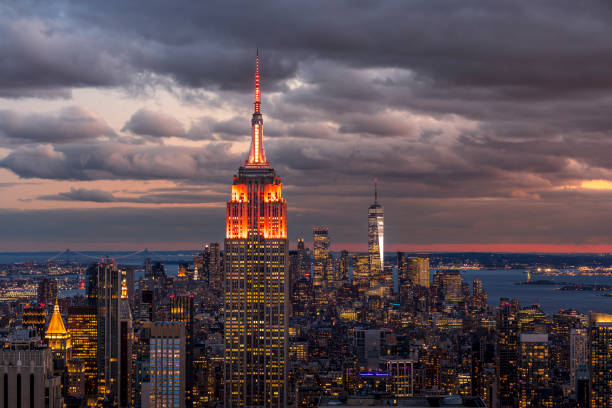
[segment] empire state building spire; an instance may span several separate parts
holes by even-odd
[[[266,158],[263,143],[263,118],[260,109],[261,103],[260,92],[259,69],[259,56],[257,52],[256,59],[255,84],[255,93],[254,112],[252,118],[251,141],[250,153],[245,163],[245,167],[268,167],[269,164]]]
[[[287,204],[282,193],[282,181],[269,166],[265,156],[262,139],[262,115],[260,111],[259,72],[259,57],[255,74],[255,111],[252,117],[252,139],[249,157],[233,178],[230,197],[226,209],[226,231],[224,247],[224,378],[224,408],[284,408],[288,406],[287,396],[291,387],[287,381],[289,363],[288,358],[289,277],[288,273]]]

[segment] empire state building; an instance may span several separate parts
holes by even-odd
[[[260,109],[261,105],[259,81],[259,56],[256,60],[254,113],[251,122],[251,143],[249,156],[234,177],[226,213],[225,264],[225,307],[225,363],[224,367],[225,385],[225,407],[286,407],[287,316],[288,284],[286,274],[288,262],[288,247],[286,217],[286,202],[282,195],[282,183],[266,159],[263,142],[263,118]]]

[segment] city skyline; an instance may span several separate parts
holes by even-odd
[[[509,4],[394,2],[353,7],[315,2],[299,13],[273,2],[239,7],[231,2],[208,9],[189,6],[168,9],[164,2],[142,5],[70,4],[61,1],[33,6],[1,4],[0,48],[10,64],[0,66],[0,223],[0,251],[43,250],[190,249],[222,238],[226,182],[248,150],[248,126],[242,119],[248,112],[250,64],[256,46],[265,57],[267,157],[284,176],[284,193],[290,203],[288,238],[293,246],[298,237],[310,237],[313,226],[328,225],[333,249],[366,250],[367,226],[362,217],[371,200],[371,179],[376,176],[386,213],[385,246],[390,251],[612,252],[612,235],[605,226],[609,219],[608,202],[612,193],[612,168],[605,154],[609,129],[609,77],[597,67],[612,59],[606,40],[612,30],[600,5],[585,6],[536,4],[520,1]],[[513,21],[520,17],[522,31],[518,36]],[[322,22],[310,16],[329,15]]]
[[[609,203],[612,193],[612,163],[606,154],[612,132],[612,80],[606,68],[612,60],[612,10],[600,4],[516,1],[491,3],[388,0],[380,3],[313,0],[297,7],[278,1],[245,3],[232,0],[204,4],[156,1],[26,2],[0,4],[0,377],[0,401],[3,408],[222,408],[410,407],[569,408],[612,407],[612,248]]]

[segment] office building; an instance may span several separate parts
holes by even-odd
[[[352,280],[353,284],[361,288],[370,287],[370,280],[369,255],[361,254],[354,254],[353,257],[352,270],[353,268],[353,276]]]
[[[487,295],[482,286],[482,281],[478,278],[474,278],[472,284],[472,306],[478,309],[482,309],[487,307]]]
[[[429,289],[430,283],[430,273],[429,258],[425,256],[420,256],[412,259],[409,269],[411,276],[415,276],[414,283],[416,284]]]
[[[250,406],[283,407],[287,405],[286,386],[288,286],[286,277],[288,264],[287,215],[287,205],[282,193],[282,182],[266,159],[263,142],[263,118],[260,110],[259,69],[259,57],[257,57],[255,80],[255,110],[252,117],[251,144],[249,156],[233,180],[230,199],[227,204],[227,224],[224,255],[225,277],[225,388],[224,403],[226,407]]]
[[[438,271],[434,276],[435,283],[441,297],[445,302],[456,303],[463,300],[462,277],[459,271],[453,270],[444,270],[442,271]]]
[[[186,408],[191,408],[193,405],[193,364],[194,342],[194,299],[193,295],[171,295],[171,321],[176,322],[183,322],[185,326],[185,364],[186,369],[185,386]]]
[[[131,341],[133,337],[131,318],[127,296],[127,283],[123,279],[122,273],[114,262],[102,262],[92,265],[88,270],[88,300],[95,305],[97,312],[97,357],[96,361],[98,376],[97,384],[98,388],[98,396],[107,406],[114,407],[128,406],[130,398],[129,379],[131,363]]]
[[[517,370],[518,362],[518,342],[519,338],[518,327],[518,312],[519,306],[517,301],[511,301],[506,298],[502,298],[497,313],[497,344],[496,353],[498,389],[498,399],[500,407],[513,407],[518,406],[518,374]]]
[[[61,359],[66,363],[71,357],[71,339],[69,334],[66,329],[61,316],[59,306],[56,299],[54,310],[45,334],[45,340],[52,351],[55,359]]]
[[[203,260],[202,262],[203,268],[200,272],[201,278],[207,280],[211,288],[216,291],[222,291],[224,282],[223,277],[222,259],[221,256],[220,244],[216,242],[211,242],[204,246],[202,256]]]
[[[44,336],[46,325],[46,309],[44,306],[37,304],[29,304],[25,306],[22,317],[22,325],[25,327],[30,327],[36,330],[37,335],[41,338],[45,337]]]
[[[127,279],[123,273],[121,290],[121,294],[119,314],[119,322],[120,326],[119,333],[119,354],[120,358],[119,365],[119,407],[131,407],[133,399],[133,347],[134,339],[133,322],[128,294]]]
[[[313,229],[313,251],[314,255],[313,270],[313,285],[320,288],[327,279],[328,263],[330,259],[330,241],[327,227],[317,227]]]
[[[310,266],[305,245],[304,238],[298,236],[297,245],[297,260],[296,264],[297,270],[298,275],[296,281],[304,277],[310,278]]]
[[[368,251],[370,275],[374,279],[383,274],[384,254],[384,209],[378,202],[377,184],[375,181],[375,189],[374,202],[368,209]]]
[[[550,380],[548,335],[536,333],[520,333],[519,360],[519,408],[534,407],[553,407],[552,394],[552,389],[549,385]]]
[[[571,328],[569,337],[570,341],[569,359],[570,375],[570,384],[573,390],[577,390],[577,373],[580,366],[587,364],[587,355],[588,333],[587,329],[581,328]]]
[[[402,252],[397,252],[398,275],[399,281],[403,283],[408,281],[415,285],[419,285],[427,288],[430,286],[429,277],[429,258],[425,256],[409,257]]]
[[[39,305],[52,305],[56,303],[57,297],[57,283],[55,280],[45,277],[39,283],[37,293],[37,297]]]
[[[186,362],[185,327],[184,322],[148,322],[143,325],[150,331],[149,344],[149,371],[150,381],[143,389],[143,397],[150,408],[185,408]]]
[[[392,358],[384,358],[385,370],[384,372],[390,374],[391,379],[390,383],[391,387],[390,392],[394,397],[411,397],[413,394],[413,361],[408,359]]]
[[[342,250],[339,257],[334,261],[334,266],[335,270],[334,272],[336,280],[340,281],[344,281],[348,279],[349,275],[349,254],[347,250]]]
[[[72,360],[81,362],[81,364],[85,379],[84,390],[85,395],[92,397],[96,395],[97,367],[97,315],[96,308],[86,306],[84,307],[72,307],[68,309],[67,328],[71,338],[72,352]]]
[[[591,407],[612,407],[612,315],[601,313],[591,313],[589,325],[589,351],[590,401]]]
[[[64,404],[62,393],[61,377],[54,374],[53,351],[40,343],[39,337],[30,338],[27,333],[16,333],[15,337],[11,339],[0,351],[0,396],[0,403],[3,408],[63,408]]]
[[[378,369],[379,365],[379,359],[383,354],[386,341],[386,334],[388,333],[388,329],[370,329],[356,328],[354,331],[353,345],[358,364],[363,370]]]

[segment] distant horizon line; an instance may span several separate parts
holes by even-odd
[[[412,253],[504,253],[515,254],[522,253],[545,254],[612,254],[612,244],[586,244],[582,245],[562,244],[426,244],[422,245],[410,244],[392,244],[387,246],[385,253],[401,252]],[[97,248],[72,249],[70,245],[64,245],[64,249],[58,249],[50,247],[45,247],[39,243],[30,246],[41,248],[37,251],[15,247],[10,249],[3,249],[0,243],[0,254],[21,253],[61,253],[68,249],[74,252],[139,252],[146,250],[153,252],[160,251],[200,251],[208,242],[202,244],[198,247],[193,247],[193,243],[185,243],[178,245],[176,243],[165,246],[157,244],[136,246],[129,243],[115,243],[116,247],[108,247],[104,244],[99,244]],[[351,252],[367,252],[367,244],[355,244],[331,243],[331,251],[338,252],[344,250]],[[290,250],[296,249],[298,240],[290,241]],[[312,249],[312,241],[304,243]],[[223,241],[208,241],[215,242],[223,245]]]

